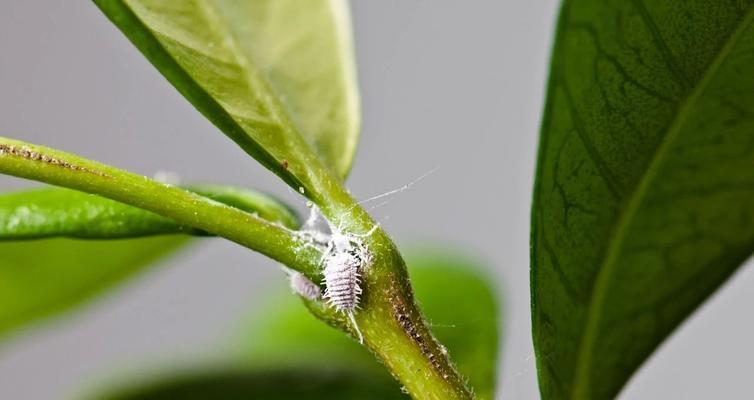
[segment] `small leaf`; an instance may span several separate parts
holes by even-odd
[[[532,217],[532,263],[531,276],[533,333],[542,395],[546,399],[612,399],[637,368],[676,327],[732,274],[754,249],[754,24],[754,1],[632,1],[566,0],[563,5],[554,48],[548,96],[543,122]]]
[[[60,236],[79,238],[110,239],[177,233],[204,235],[202,231],[181,225],[170,219],[141,209],[95,195],[67,189],[50,187],[41,189],[29,190],[0,195],[0,240],[33,239]],[[290,228],[298,227],[297,219],[289,209],[269,197],[250,190],[220,186],[195,186],[189,190],[209,198],[257,215],[272,222],[278,222]]]
[[[208,372],[154,383],[97,398],[105,400],[162,400],[166,399],[183,400],[221,400],[272,399],[289,400],[309,399],[313,400],[348,399],[379,400],[404,399],[408,397],[372,376],[356,373],[347,369],[335,369],[327,367],[314,370],[285,370],[263,371],[245,370]]]
[[[349,10],[345,0],[264,0],[242,1],[220,0],[95,0],[96,4],[183,95],[222,131],[251,155],[294,187],[311,187],[311,169],[316,161],[309,156],[311,145],[323,161],[340,177],[345,177],[352,162],[358,138],[360,115],[350,32]]]
[[[64,239],[55,239],[28,241],[0,242],[0,328],[0,337],[4,336],[12,329],[45,316],[67,310],[142,269],[188,242],[187,236],[171,236],[111,241],[88,241]]]
[[[480,399],[491,399],[494,393],[495,373],[498,338],[496,300],[488,279],[482,278],[473,262],[443,253],[426,251],[407,256],[407,264],[417,299],[438,339],[447,346],[451,356],[462,374],[466,376]],[[341,333],[317,320],[290,294],[266,303],[276,305],[254,321],[252,331],[243,337],[247,343],[246,360],[257,368],[268,367],[294,368],[304,366],[314,369],[335,365],[366,373],[387,380],[389,376],[384,366],[380,365],[368,351]],[[397,393],[399,384],[390,381]]]

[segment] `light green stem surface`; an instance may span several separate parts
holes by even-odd
[[[433,335],[416,304],[405,264],[398,250],[388,235],[350,195],[337,180],[324,169],[313,165],[310,177],[313,183],[312,187],[320,190],[309,197],[317,203],[325,217],[344,232],[364,236],[364,241],[374,259],[363,275],[361,307],[355,316],[366,346],[384,363],[412,397],[418,399],[471,399],[473,395],[449,358],[446,350]],[[310,310],[321,319],[349,333],[356,339],[357,334],[344,315],[336,313],[330,308],[308,302]],[[324,203],[315,199],[327,199]],[[376,230],[368,235],[376,225]]]
[[[319,265],[320,253],[303,245],[295,232],[237,209],[173,186],[63,152],[6,138],[0,138],[0,173],[31,179],[95,194],[151,211],[187,225],[221,236],[266,255],[318,281],[321,275]],[[364,274],[361,308],[355,315],[366,346],[385,364],[413,397],[419,399],[466,399],[474,397],[450,361],[445,350],[433,336],[415,303],[403,260],[387,234],[380,228],[364,239],[375,260]],[[365,234],[377,224],[351,197],[336,178],[315,163],[311,168],[311,186],[317,191],[305,194],[316,202],[328,219],[348,233]],[[336,327],[355,335],[355,331],[345,316],[320,303],[309,302],[309,307],[315,315]]]
[[[315,251],[301,246],[295,232],[233,207],[228,206],[183,189],[57,150],[0,137],[0,173],[34,180],[95,194],[144,209],[172,219],[180,223],[223,237],[261,253],[310,275],[316,275],[319,254]]]

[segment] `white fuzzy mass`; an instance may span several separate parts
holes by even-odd
[[[358,306],[362,292],[361,285],[361,277],[364,270],[371,261],[371,255],[363,244],[356,238],[341,235],[332,239],[330,249],[324,256],[324,283],[326,287],[324,298],[328,300],[328,303],[338,311],[348,313],[353,312]]]

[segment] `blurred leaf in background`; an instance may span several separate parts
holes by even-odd
[[[386,385],[384,381],[367,374],[355,373],[346,369],[334,370],[326,366],[316,370],[276,370],[254,371],[232,370],[185,376],[101,397],[101,400],[234,400],[262,399],[293,400],[309,399],[313,400],[348,399],[380,400],[403,399],[409,398],[391,385]]]
[[[0,242],[0,329],[0,337],[5,336],[10,330],[48,315],[67,310],[129,277],[168,255],[189,242],[189,236],[172,236],[120,240],[91,240],[51,239],[27,241]]]
[[[36,189],[0,194],[0,297],[0,338],[11,329],[45,316],[69,309],[96,294],[131,276],[188,243],[190,236],[174,234],[180,233],[206,235],[201,231],[182,226],[169,219],[147,211],[98,196],[58,187],[44,187]],[[214,200],[292,228],[298,227],[298,220],[291,210],[270,197],[254,191],[235,187],[212,185],[196,185],[189,190]],[[120,240],[73,240],[54,237]]]

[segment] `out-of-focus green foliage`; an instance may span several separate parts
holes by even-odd
[[[323,365],[320,369],[297,370],[293,369],[264,371],[244,370],[215,371],[185,376],[171,380],[158,382],[99,397],[103,400],[240,400],[256,399],[297,400],[303,399],[320,400],[340,399],[381,400],[404,399],[408,397],[390,385],[385,385],[384,381],[369,375],[356,373],[348,369],[334,369]]]
[[[0,318],[0,336],[4,336],[12,329],[36,320],[41,317],[65,311],[141,270],[188,242],[188,237],[174,235],[139,239],[97,241],[89,240],[54,239],[27,241],[0,242]]]
[[[117,239],[180,233],[205,234],[200,231],[183,226],[169,219],[147,211],[98,196],[61,188],[43,188],[0,195],[0,297],[0,334],[46,315],[67,310],[82,301],[126,278],[186,243],[189,237],[176,235],[130,240],[31,240],[58,236],[93,239]],[[206,197],[292,228],[298,225],[297,219],[289,209],[269,197],[250,190],[221,186],[193,186],[191,190]]]

